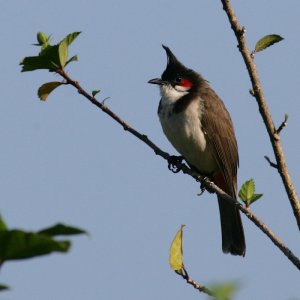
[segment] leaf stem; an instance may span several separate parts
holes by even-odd
[[[200,292],[202,292],[212,297],[216,296],[215,295],[212,290],[209,289],[203,285],[199,284],[198,282],[191,278],[190,277],[185,267],[183,265],[182,273],[176,273],[179,275],[185,280],[186,280],[187,283],[191,285]]]

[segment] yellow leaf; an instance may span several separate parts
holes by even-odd
[[[172,242],[170,249],[169,263],[171,268],[175,271],[179,272],[182,270],[183,266],[183,256],[182,243],[183,227],[186,225],[181,225],[181,228],[179,229]]]

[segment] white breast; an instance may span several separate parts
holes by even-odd
[[[184,95],[188,91],[178,91],[170,87],[168,91],[163,90],[164,86],[162,86],[161,91],[162,97],[160,106],[159,117],[163,130],[168,139],[180,154],[192,165],[205,175],[208,175],[214,172],[218,168],[215,160],[210,150],[206,140],[205,135],[201,128],[201,98],[191,102],[186,109],[178,113],[173,112],[174,103]]]

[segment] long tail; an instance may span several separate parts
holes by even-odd
[[[231,253],[232,255],[236,255],[245,256],[246,248],[243,226],[242,223],[240,213],[236,206],[218,197],[219,208],[220,212],[221,225],[222,235],[222,249],[224,253]],[[213,179],[216,184],[226,192],[232,196],[236,198],[236,192],[229,188],[222,176],[217,176]]]

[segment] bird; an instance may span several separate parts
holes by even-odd
[[[230,115],[223,102],[205,79],[198,73],[186,67],[181,63],[167,46],[162,45],[167,55],[167,66],[160,78],[150,79],[148,83],[159,85],[161,97],[158,108],[158,116],[164,133],[169,141],[185,160],[191,168],[212,181],[219,187],[233,198],[237,200],[237,171],[239,163],[238,147],[233,124]],[[246,247],[244,231],[239,210],[233,203],[218,196],[222,239],[222,249],[224,253],[245,257]]]

